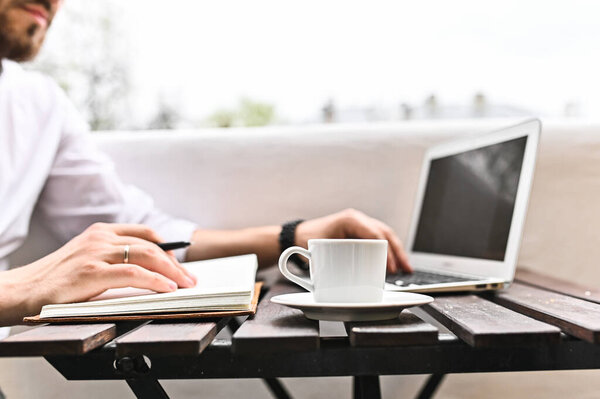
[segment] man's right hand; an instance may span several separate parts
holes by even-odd
[[[37,313],[43,305],[50,303],[65,303],[85,301],[111,288],[132,287],[148,289],[160,292],[174,291],[178,287],[187,288],[195,285],[195,277],[184,269],[172,254],[164,252],[154,243],[163,241],[153,230],[146,226],[141,225],[96,223],[56,251],[32,264],[8,271],[0,273],[0,289],[5,295],[0,294],[0,325],[8,325],[19,321],[23,316]],[[125,248],[129,244],[128,263],[124,263]],[[10,320],[5,320],[6,315],[11,315]]]

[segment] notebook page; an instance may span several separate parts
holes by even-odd
[[[228,292],[241,291],[252,291],[254,284],[258,264],[256,254],[245,255],[216,259],[182,263],[182,265],[196,276],[198,281],[194,288],[182,289],[169,293],[158,294],[154,291],[130,287],[124,288],[111,289],[91,299],[90,301],[106,300],[120,298],[134,297],[153,294],[159,295],[164,298],[184,296],[192,294],[191,290],[196,291],[198,295],[218,291]]]

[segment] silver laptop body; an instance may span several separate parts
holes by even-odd
[[[425,153],[409,235],[406,244],[411,264],[415,270],[414,275],[391,275],[386,278],[386,290],[422,292],[473,291],[502,289],[511,283],[514,276],[534,171],[541,126],[541,122],[535,118],[494,132],[470,136],[465,139],[456,140],[432,147]]]

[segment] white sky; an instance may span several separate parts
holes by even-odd
[[[159,94],[172,101],[191,119],[200,119],[220,107],[233,106],[244,96],[274,104],[279,115],[290,121],[301,121],[316,117],[327,99],[333,98],[338,106],[396,106],[402,102],[418,105],[432,92],[443,102],[457,104],[469,102],[475,92],[482,91],[496,103],[516,105],[546,115],[560,116],[567,102],[579,103],[582,116],[594,117],[600,110],[600,1],[457,0],[453,1],[332,1],[230,0],[208,1],[174,0],[128,0],[120,3],[134,74],[134,116],[141,118],[154,107]]]

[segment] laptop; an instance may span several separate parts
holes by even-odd
[[[433,292],[498,290],[509,286],[514,276],[534,171],[537,150],[542,123],[535,118],[494,132],[474,136],[437,145],[426,151],[422,168],[413,216],[406,245],[410,261],[415,271],[411,274],[396,274],[386,276],[386,290],[398,291]]]

